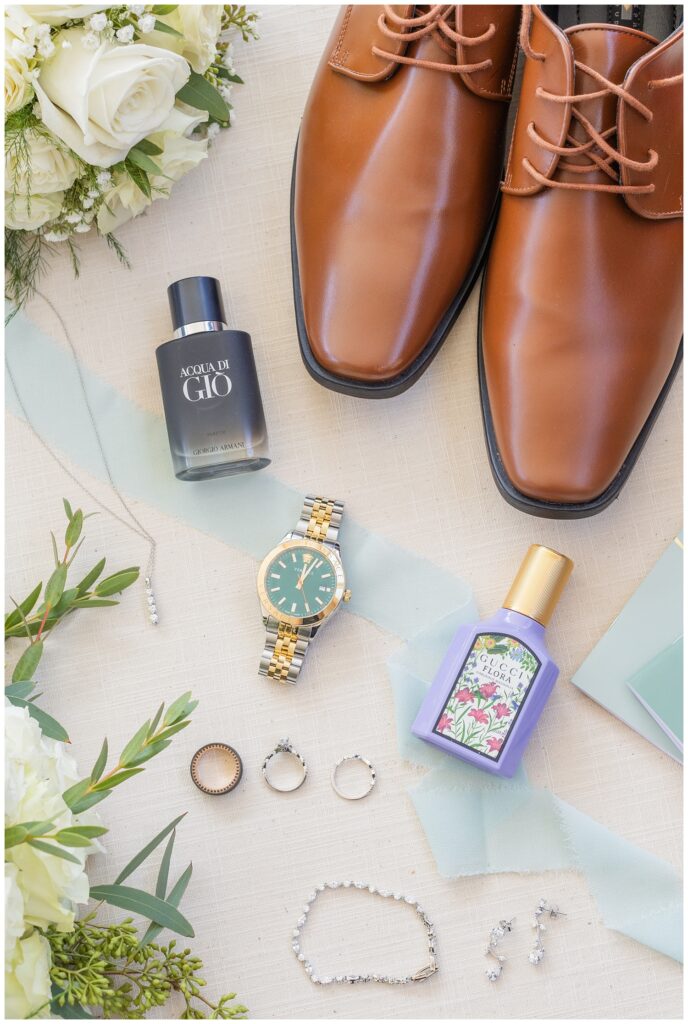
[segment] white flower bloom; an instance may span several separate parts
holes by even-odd
[[[148,41],[162,48],[179,53],[190,63],[194,71],[203,75],[215,58],[218,38],[220,34],[223,9],[222,5],[183,4],[176,7],[174,11],[162,16],[157,19],[180,32],[180,37],[158,31],[152,34]]]
[[[193,140],[181,135],[177,135],[170,133],[156,133],[150,140],[162,148],[162,152],[153,158],[162,171],[163,176],[152,176],[152,184],[169,194],[172,182],[176,182],[207,157],[208,139]]]
[[[146,34],[152,32],[155,28],[156,17],[152,14],[146,14],[139,18],[138,25],[139,29],[142,34]]]
[[[67,223],[75,225],[80,223],[82,219],[81,214],[77,212],[73,212],[66,215],[64,219]]]
[[[145,5],[129,5],[129,9],[132,14],[139,16],[143,15],[145,9]]]
[[[81,43],[84,48],[88,50],[95,50],[99,48],[100,42],[97,33],[90,31],[84,34],[81,39]]]
[[[145,44],[131,44],[125,48],[107,40],[101,43],[93,55],[78,46],[68,53],[60,48],[43,66],[35,88],[44,124],[84,160],[97,166],[108,167],[123,159],[135,144],[159,128],[174,107],[175,95],[188,80],[190,67],[182,57]],[[74,28],[60,34],[75,42],[85,37],[84,29]]]
[[[25,32],[34,24],[32,19],[20,9],[11,8],[5,12],[5,110],[6,115],[21,108],[33,98],[33,89],[29,79],[28,60],[35,54],[34,46],[25,39]]]
[[[214,123],[209,124],[207,130],[207,138],[210,140],[214,139],[220,132],[220,125],[216,122],[212,122]]]
[[[90,29],[96,32],[100,32],[104,30],[108,22],[107,16],[104,12],[99,12],[91,17],[88,23]]]
[[[130,24],[119,28],[116,33],[116,38],[123,43],[131,43],[134,37],[134,26]]]
[[[82,199],[82,207],[85,209],[90,209],[94,204],[94,198],[88,195]]]
[[[127,174],[117,174],[114,179],[114,187],[105,194],[104,201],[100,208],[96,219],[99,231],[103,234],[113,231],[129,220],[143,212],[150,205],[152,200],[148,198]]]
[[[17,882],[18,869],[16,865],[5,862],[5,967],[7,971],[13,957],[15,942],[22,937],[26,929],[24,918],[24,903],[22,894]]]
[[[70,237],[70,232],[59,230],[50,230],[42,233],[45,240],[52,242],[61,242]]]
[[[89,231],[91,227],[91,222],[83,222],[75,226],[75,231],[79,233],[84,233]]]
[[[110,171],[104,169],[99,172],[96,177],[96,182],[100,188],[107,188],[111,184],[112,180],[112,175]]]
[[[31,4],[29,10],[32,16],[38,21],[44,22],[52,26],[58,26],[68,21],[88,18],[88,16],[97,12],[106,10],[111,4],[106,4],[100,5],[47,5]]]
[[[15,941],[6,955],[10,961],[5,974],[5,1011],[6,1019],[22,1019],[32,1016],[48,1016],[51,993],[51,982],[49,973],[51,962],[50,946],[45,938],[36,931],[26,938]]]
[[[67,49],[71,48],[72,43],[68,40],[66,39],[62,41],[61,45],[63,49]]]
[[[5,192],[5,224],[9,229],[33,231],[57,217],[60,211],[64,197],[64,192],[54,192],[47,195],[15,196]]]
[[[31,821],[52,821],[57,829],[76,823],[93,823],[100,820],[94,810],[76,818],[64,802],[62,793],[79,779],[76,763],[64,744],[44,737],[35,721],[24,708],[15,707],[7,702],[5,709],[5,745],[6,765],[5,826]],[[102,848],[99,844],[70,850],[79,862],[74,863],[49,855],[23,843],[6,850],[6,861],[18,868],[17,880],[24,902],[24,923],[43,929],[53,925],[60,931],[69,931],[73,926],[76,907],[88,901],[89,883],[84,868],[88,854]]]
[[[62,192],[72,186],[78,174],[78,164],[70,152],[58,146],[44,134],[34,130],[28,130],[25,134],[27,160],[17,158],[17,153],[13,150],[8,153],[5,163],[6,184],[9,190],[23,196],[28,194],[43,195],[55,192]]]

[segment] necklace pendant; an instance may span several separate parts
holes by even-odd
[[[155,598],[150,577],[145,577],[145,590],[147,599],[149,619],[152,625],[158,625],[159,620]]]

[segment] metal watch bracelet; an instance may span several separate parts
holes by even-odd
[[[266,621],[267,634],[265,647],[260,661],[259,674],[286,683],[296,683],[310,642],[316,632],[313,626],[296,626],[269,616]],[[290,537],[311,539],[338,548],[338,536],[344,508],[344,502],[307,495],[299,519]]]

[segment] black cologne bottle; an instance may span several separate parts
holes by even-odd
[[[246,332],[228,329],[219,284],[215,278],[200,276],[179,280],[168,287],[168,295],[174,331],[173,339],[159,346],[156,353],[169,440],[175,474],[180,480],[193,481],[261,469],[269,464],[268,439],[251,340]]]

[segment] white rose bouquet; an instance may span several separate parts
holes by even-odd
[[[86,869],[89,854],[104,851],[98,839],[108,832],[95,808],[122,784],[143,771],[146,763],[169,747],[176,735],[188,726],[196,703],[189,692],[157,710],[112,759],[106,739],[90,771],[82,776],[67,744],[67,731],[37,703],[36,678],[45,643],[59,624],[85,608],[117,605],[113,598],[137,580],[138,568],[126,568],[103,578],[104,557],[74,586],[67,578],[80,546],[85,514],[64,501],[67,518],[64,555],[60,559],[53,534],[54,567],[44,588],[41,582],[5,616],[5,640],[25,644],[5,691],[5,1017],[143,1018],[149,1010],[177,1002],[183,1019],[244,1017],[247,1011],[230,992],[213,1002],[203,994],[202,962],[187,948],[177,949],[175,939],[160,945],[156,940],[163,928],[188,938],[194,935],[192,926],[178,909],[191,879],[191,864],[173,881],[169,878],[176,832],[183,815],[170,822],[121,869],[112,884],[90,885]],[[129,877],[164,843],[154,894],[131,883]],[[130,916],[116,922],[102,920],[101,909],[104,904],[139,915],[146,923],[143,935]],[[79,912],[91,900],[95,908]]]
[[[258,14],[238,5],[34,5],[5,7],[5,204],[7,296],[17,309],[28,299],[53,243],[65,243],[78,273],[77,236],[95,229],[126,263],[126,254],[112,232],[147,208],[155,199],[168,198],[174,183],[207,157],[212,139],[232,122],[231,85],[241,82],[232,65],[233,37],[254,38]]]

